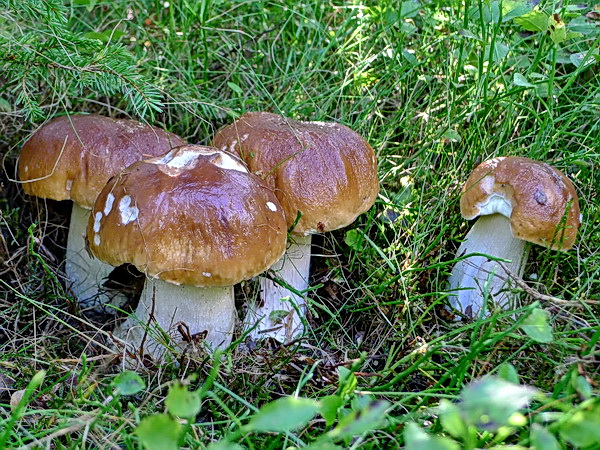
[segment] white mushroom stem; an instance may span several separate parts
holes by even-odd
[[[255,340],[271,337],[280,342],[286,343],[301,335],[304,331],[303,319],[306,312],[306,303],[304,295],[298,295],[267,278],[261,276],[260,281],[261,293],[260,304],[249,305],[247,314],[244,323],[246,330],[259,323],[256,327],[252,329],[248,336]],[[270,268],[274,276],[291,287],[297,292],[304,292],[308,287],[311,247],[311,235],[303,236],[293,236],[288,244],[288,249],[281,259]]]
[[[105,263],[91,256],[85,247],[85,241],[86,229],[90,214],[90,210],[85,209],[74,203],[73,204],[67,242],[65,269],[68,287],[72,293],[78,300],[82,309],[94,309],[99,311],[105,304],[110,303],[115,306],[122,307],[127,299],[125,295],[115,291],[108,291],[102,288],[103,284],[114,269],[111,265]],[[115,311],[111,308],[102,308],[107,312]]]
[[[511,282],[510,278],[498,263],[483,256],[472,256],[456,263],[449,278],[450,290],[454,292],[449,296],[452,307],[469,317],[474,318],[478,316],[484,304],[484,300],[487,296],[487,309],[485,316],[489,315],[489,311],[495,304],[507,310],[515,306],[515,295],[511,291]],[[513,274],[521,277],[527,260],[525,241],[515,238],[511,232],[509,219],[501,214],[493,214],[479,217],[457,250],[457,258],[475,252],[511,261],[505,264]]]
[[[235,322],[235,309],[233,287],[201,287],[178,285],[155,279],[147,279],[135,314],[127,319],[115,329],[114,335],[125,343],[128,351],[139,356],[142,343],[144,353],[149,354],[156,361],[162,361],[167,347],[172,346],[183,351],[187,346],[206,347],[210,350],[224,349],[231,343]],[[206,337],[200,336],[206,331]]]

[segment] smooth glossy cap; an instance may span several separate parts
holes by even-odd
[[[165,155],[137,162],[111,179],[98,196],[88,224],[87,237],[89,248],[96,257],[114,266],[130,262],[146,274],[172,283],[199,286],[229,286],[263,272],[281,257],[285,250],[287,234],[284,213],[274,193],[260,178],[250,173],[238,157],[211,147],[189,145],[175,148]]]
[[[302,217],[293,231],[296,235],[334,230],[352,223],[358,215],[368,210],[373,204],[379,191],[376,157],[372,148],[360,135],[345,126],[334,123],[297,121],[267,112],[251,112],[243,115],[235,122],[219,131],[212,142],[215,147],[235,152],[245,161],[251,171],[262,177],[275,191],[285,211],[288,225],[292,225],[301,211]]]
[[[513,235],[518,238],[554,249],[566,251],[574,245],[580,222],[580,213],[577,193],[571,181],[560,171],[545,163],[522,157],[498,157],[480,164],[472,173],[463,187],[460,203],[462,217],[470,220],[480,215],[499,213],[509,217]]]
[[[21,181],[32,181],[23,183],[23,189],[27,194],[57,200],[72,200],[84,208],[91,208],[97,195],[111,177],[134,162],[146,157],[158,156],[185,142],[177,136],[159,128],[143,124],[133,120],[115,119],[98,115],[73,115],[58,117],[48,122],[38,129],[25,144],[20,154],[18,173]]]

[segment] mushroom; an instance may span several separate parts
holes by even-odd
[[[154,322],[179,345],[185,339],[206,331],[205,342],[210,349],[224,348],[231,342],[235,312],[232,285],[261,273],[281,257],[285,250],[286,224],[283,211],[273,191],[258,177],[250,173],[242,161],[236,156],[211,147],[189,145],[176,148],[164,155],[135,163],[110,180],[98,196],[88,224],[87,237],[89,248],[96,257],[112,265],[132,263],[148,276],[136,312],[115,330],[114,334],[136,352],[142,348],[157,361],[164,358],[163,340],[150,330],[151,339],[144,339],[150,323]]]
[[[73,201],[67,244],[65,269],[68,287],[84,309],[98,306],[110,301],[116,306],[122,306],[127,299],[124,295],[114,292],[111,298],[99,288],[114,268],[91,258],[86,251],[84,237],[90,210],[97,195],[111,176],[145,156],[157,156],[184,142],[180,137],[159,128],[143,124],[133,120],[115,119],[97,115],[74,115],[55,118],[38,129],[25,144],[20,154],[18,172],[25,193],[42,198]]]
[[[482,163],[471,174],[462,189],[460,208],[462,216],[468,220],[479,217],[459,247],[456,258],[474,254],[456,263],[449,278],[451,306],[470,318],[477,317],[487,296],[504,309],[509,309],[513,301],[508,275],[498,263],[481,254],[511,261],[505,265],[510,271],[521,278],[527,259],[526,242],[532,242],[556,250],[567,251],[573,246],[581,220],[577,194],[572,183],[563,173],[547,164],[522,157],[498,157]]]
[[[238,153],[252,171],[260,175],[275,192],[285,212],[288,227],[293,228],[286,254],[272,269],[283,283],[276,283],[265,277],[260,278],[261,294],[260,304],[250,305],[245,322],[246,328],[254,327],[249,334],[252,339],[271,337],[283,342],[288,342],[304,331],[303,320],[306,307],[304,294],[308,287],[311,243],[311,234],[326,232],[347,226],[373,205],[379,190],[376,159],[373,149],[360,135],[345,126],[335,123],[297,121],[267,112],[252,112],[243,115],[233,123],[220,130],[214,138],[213,146]],[[290,290],[280,284],[291,286]]]

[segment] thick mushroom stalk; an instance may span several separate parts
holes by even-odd
[[[236,317],[233,291],[233,287],[198,287],[186,285],[176,285],[156,279],[147,279],[135,315],[130,317],[115,329],[114,336],[123,341],[128,351],[135,354],[141,350],[151,356],[156,362],[164,359],[166,348],[173,344],[178,350],[184,351],[186,346],[203,345],[209,351],[225,348],[231,343]]]
[[[489,311],[493,303],[505,309],[512,307],[516,297],[511,291],[511,282],[510,278],[497,262],[484,256],[471,256],[456,263],[452,270],[449,280],[451,294],[449,298],[452,307],[461,312],[469,318],[477,317],[486,303]],[[459,247],[456,258],[471,254],[482,254],[511,261],[504,264],[514,274],[521,277],[527,260],[525,241],[515,238],[512,233],[509,219],[501,214],[494,214],[479,217]]]
[[[113,312],[109,305],[119,308],[123,306],[127,300],[127,296],[117,290],[104,289],[103,285],[115,268],[91,256],[86,248],[85,235],[90,214],[90,210],[81,207],[73,203],[67,243],[65,262],[65,270],[67,281],[67,285],[74,297],[78,299],[83,310],[93,309],[97,310],[101,308],[105,312]]]
[[[283,257],[270,268],[273,275],[296,291],[294,292],[266,277],[260,277],[260,304],[250,304],[245,319],[245,328],[250,330],[248,336],[255,340],[261,339],[267,335],[281,342],[290,342],[294,337],[304,334],[304,325],[303,321],[306,314],[306,303],[304,295],[296,294],[305,292],[308,286],[311,250],[311,234],[306,236],[294,236],[288,243],[288,247]]]

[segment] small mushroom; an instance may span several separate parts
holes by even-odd
[[[237,152],[253,172],[261,175],[268,185],[273,188],[285,212],[288,227],[293,228],[286,256],[271,268],[277,277],[293,288],[295,293],[265,277],[261,278],[261,305],[250,305],[245,325],[249,328],[260,322],[250,333],[251,338],[271,337],[283,342],[288,342],[304,331],[302,320],[306,308],[304,294],[308,287],[311,244],[311,234],[330,231],[347,226],[373,205],[379,191],[376,156],[370,145],[358,134],[345,126],[335,123],[297,121],[267,112],[250,112],[218,132],[212,142],[215,147]],[[281,301],[287,297],[292,301]]]
[[[286,226],[283,211],[273,191],[258,177],[250,173],[238,156],[210,147],[189,145],[175,148],[163,156],[136,162],[109,181],[96,200],[87,229],[89,249],[98,258],[112,265],[132,263],[148,277],[135,314],[118,327],[114,334],[137,354],[145,341],[143,349],[156,360],[164,359],[164,342],[150,329],[149,339],[145,339],[148,325],[157,324],[177,345],[206,331],[205,342],[210,349],[224,348],[231,342],[235,314],[233,285],[261,273],[281,257],[285,250]]]
[[[522,157],[498,157],[482,163],[472,173],[463,187],[460,202],[461,215],[468,220],[478,218],[457,251],[457,258],[476,253],[511,261],[505,265],[511,272],[521,278],[527,259],[527,249],[524,242],[531,242],[557,250],[566,251],[573,247],[581,220],[577,193],[572,183],[563,173],[547,164]],[[506,309],[512,305],[514,298],[510,291],[509,277],[497,262],[484,256],[474,255],[457,262],[452,270],[449,281],[451,291],[450,300],[452,307],[469,317],[476,317],[482,309],[486,295],[498,305]]]
[[[83,308],[97,307],[109,301],[119,307],[126,301],[126,297],[114,292],[112,298],[101,292],[100,287],[114,268],[90,257],[86,251],[84,237],[89,215],[89,210],[93,205],[97,195],[111,177],[134,162],[146,156],[162,155],[172,147],[183,144],[183,140],[177,136],[161,129],[131,120],[115,119],[97,115],[74,115],[55,118],[38,129],[25,144],[20,154],[18,172],[25,194],[56,200],[72,200],[73,204],[67,244],[65,269],[68,286]],[[109,201],[105,206],[108,211],[113,205]]]

